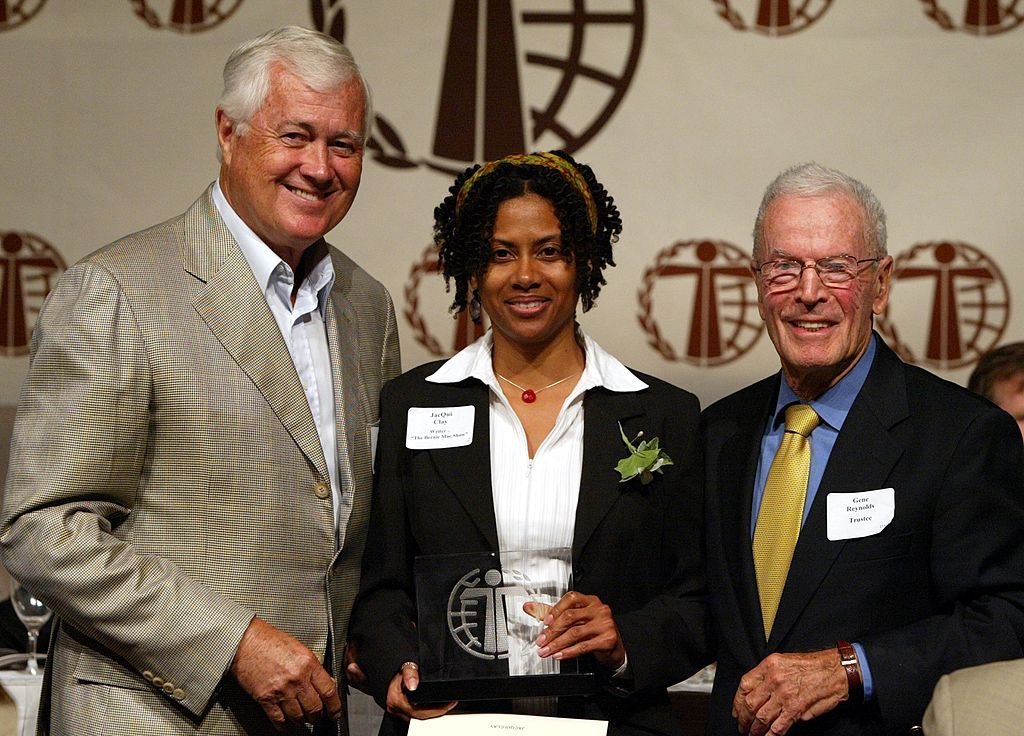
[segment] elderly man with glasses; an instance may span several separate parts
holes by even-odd
[[[1009,416],[963,389],[900,360],[872,330],[873,316],[886,309],[894,262],[886,252],[885,214],[875,195],[857,179],[812,163],[786,170],[767,189],[755,222],[752,273],[757,284],[759,310],[781,362],[781,371],[707,408],[702,429],[706,452],[708,573],[717,639],[717,674],[712,697],[711,734],[907,734],[919,722],[940,675],[965,666],[1024,655],[1024,460],[1021,437]]]

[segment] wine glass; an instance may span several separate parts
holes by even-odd
[[[26,668],[29,673],[35,675],[39,674],[37,648],[39,632],[52,615],[50,609],[30,591],[12,578],[11,583],[11,601],[15,612],[26,628],[29,641],[29,657]]]

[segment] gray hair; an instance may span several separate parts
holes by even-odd
[[[365,112],[362,132],[364,140],[369,137],[373,119],[372,100],[369,85],[348,49],[331,36],[298,26],[285,26],[267,32],[236,47],[229,56],[223,71],[224,87],[217,105],[236,126],[239,134],[244,136],[251,121],[263,104],[269,91],[272,65],[279,62],[304,83],[318,92],[330,92],[353,79],[358,79],[363,89],[365,104]]]
[[[887,236],[885,211],[876,195],[863,183],[842,172],[811,162],[796,165],[782,172],[770,183],[765,192],[756,217],[753,232],[753,254],[755,258],[764,251],[763,230],[763,221],[769,207],[774,200],[782,196],[819,197],[838,193],[847,195],[859,205],[864,217],[864,238],[872,257],[884,258],[887,253]]]

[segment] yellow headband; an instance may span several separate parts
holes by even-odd
[[[500,164],[508,164],[514,166],[539,166],[557,171],[580,195],[585,205],[592,233],[597,231],[597,208],[589,187],[577,168],[561,156],[548,152],[515,154],[484,164],[469,177],[459,191],[456,200],[456,213],[460,211],[469,193],[479,180],[491,174]]]

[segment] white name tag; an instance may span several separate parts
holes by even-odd
[[[410,449],[434,449],[467,446],[472,442],[475,413],[473,406],[457,406],[455,407],[410,407],[408,411],[407,424],[406,447]]]
[[[827,497],[827,538],[832,541],[860,538],[877,534],[887,527],[894,517],[895,504],[893,487],[877,490],[852,493],[830,493]]]

